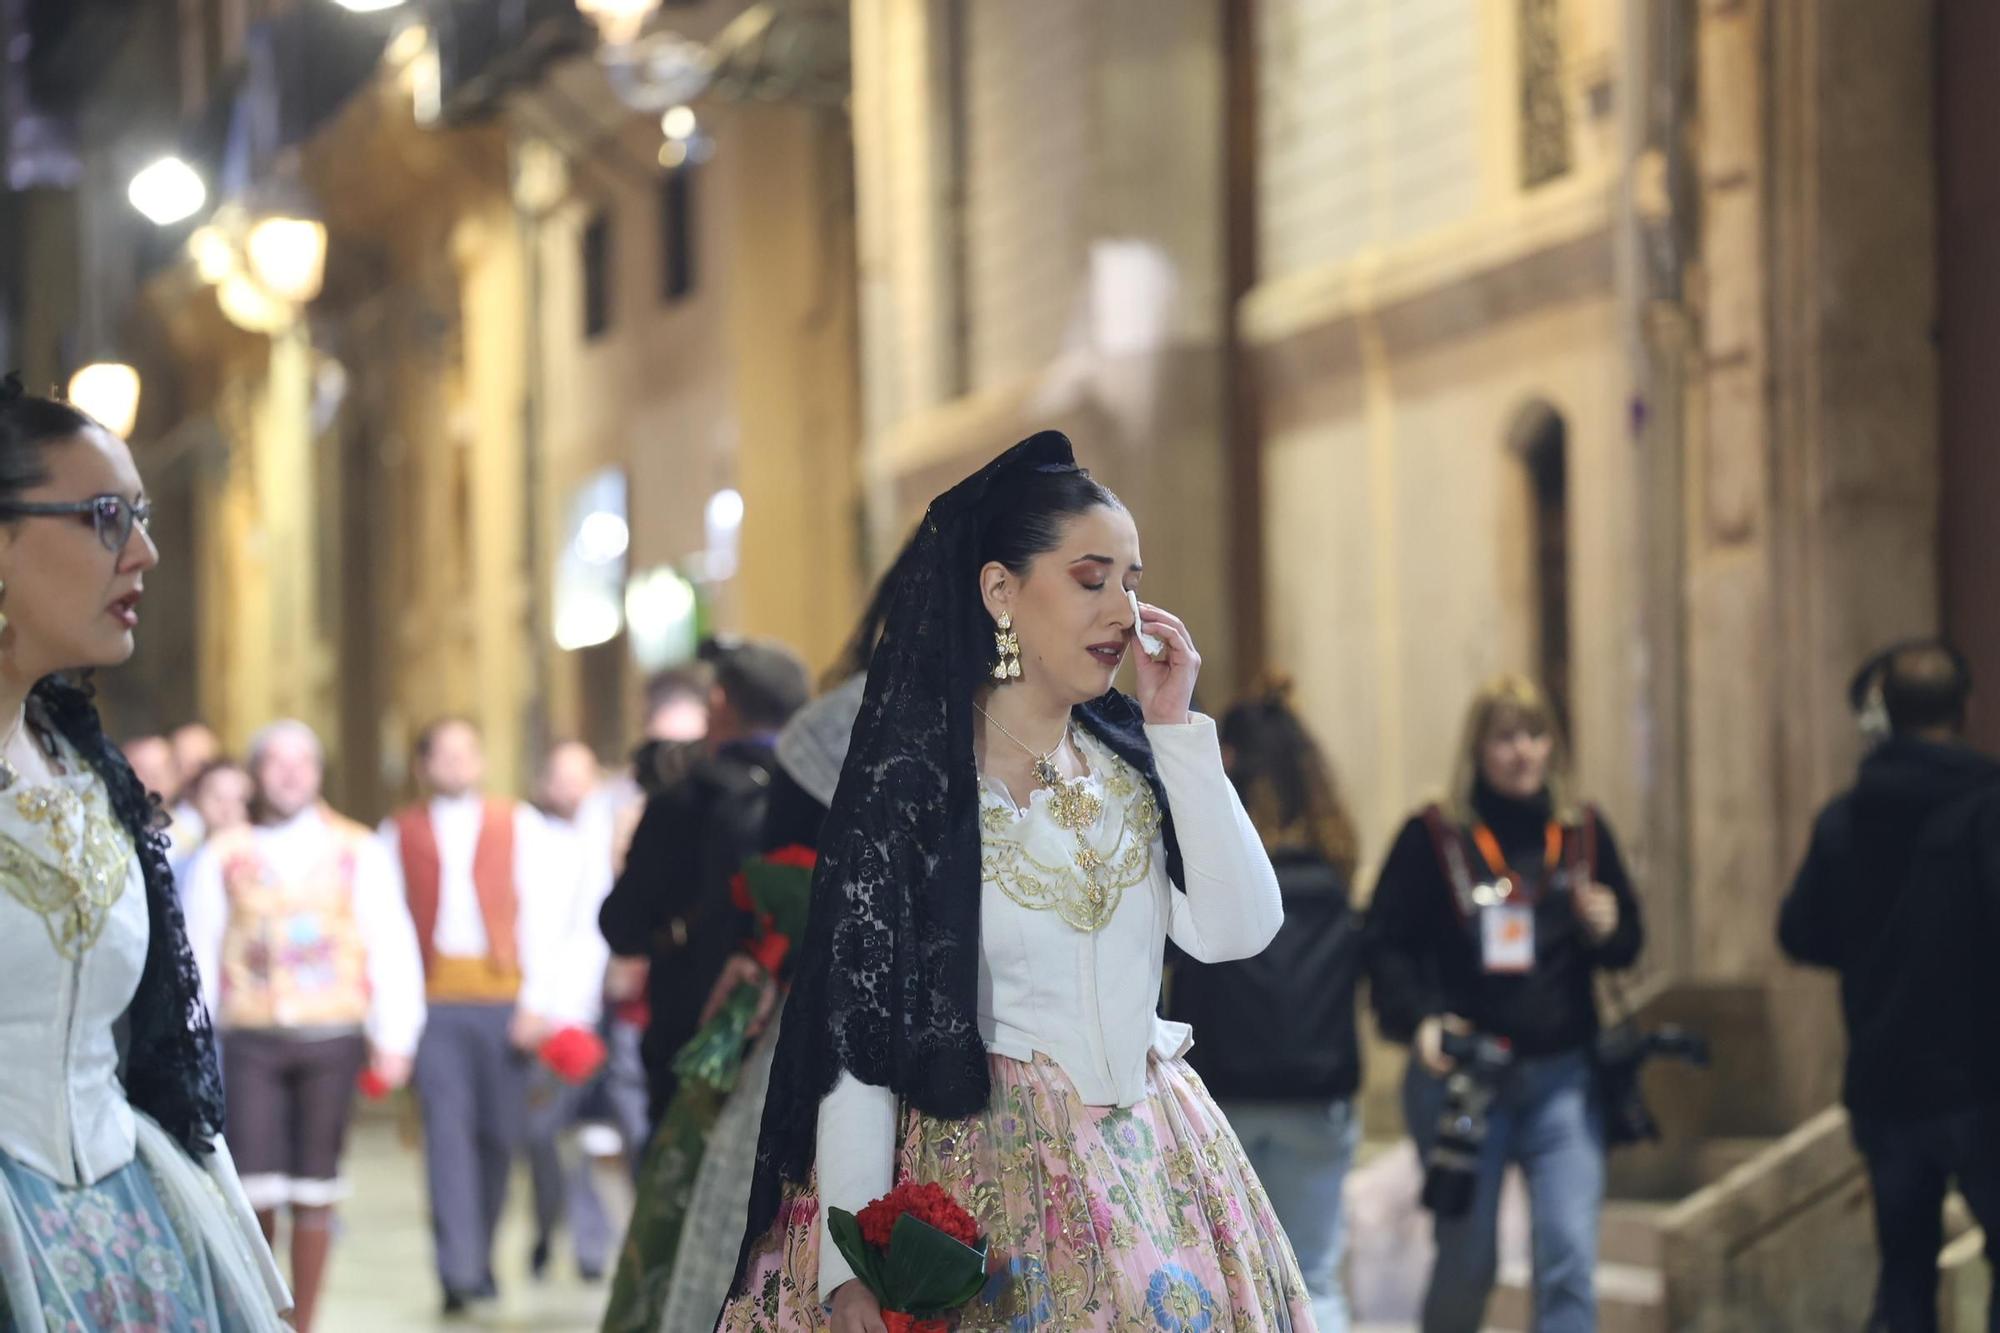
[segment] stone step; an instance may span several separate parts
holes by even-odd
[[[1599,1258],[1601,1263],[1656,1269],[1662,1266],[1662,1242],[1660,1222],[1671,1206],[1666,1204],[1613,1199],[1605,1203],[1601,1217]]]
[[[1767,1138],[1745,1137],[1741,1138],[1713,1138],[1702,1141],[1695,1149],[1695,1168],[1698,1181],[1704,1186],[1714,1184],[1735,1169],[1751,1161],[1773,1145],[1775,1140]]]
[[[1663,1274],[1656,1268],[1614,1263],[1601,1263],[1597,1275],[1598,1305],[1597,1333],[1667,1333]],[[1487,1309],[1486,1323],[1499,1333],[1526,1333],[1531,1328],[1532,1310],[1531,1274],[1526,1266],[1504,1268]]]

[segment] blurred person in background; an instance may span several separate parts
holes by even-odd
[[[1401,829],[1378,880],[1366,923],[1372,996],[1384,1037],[1412,1048],[1403,1092],[1406,1126],[1426,1158],[1435,1142],[1455,1060],[1444,1050],[1446,1033],[1505,1041],[1514,1059],[1500,1086],[1477,1161],[1470,1207],[1433,1220],[1437,1251],[1422,1315],[1422,1333],[1478,1333],[1496,1276],[1498,1214],[1504,1173],[1517,1164],[1527,1178],[1533,1234],[1534,1333],[1593,1333],[1597,1247],[1606,1172],[1606,1130],[1594,1079],[1594,1049],[1600,1026],[1593,987],[1598,970],[1630,968],[1644,944],[1639,905],[1603,816],[1574,799],[1556,712],[1541,687],[1523,677],[1503,676],[1482,687],[1469,707],[1446,801],[1416,813]]]
[[[717,1012],[741,983],[764,986],[768,1018],[751,1024],[741,1065],[713,1117],[698,1156],[662,1132],[649,1149],[602,1328],[604,1333],[644,1333],[707,1326],[726,1298],[747,1213],[762,1115],[782,1019],[782,999],[795,946],[773,974],[740,943],[712,990],[704,1016]],[[861,703],[867,665],[880,639],[894,581],[894,568],[878,585],[852,638],[819,683],[826,692],[795,714],[778,735],[760,851],[815,854]]]
[[[1988,1237],[2000,1236],[2000,899],[2000,763],[1965,742],[1965,721],[1973,683],[1966,661],[1945,643],[1927,640],[1900,644],[1872,658],[1853,679],[1849,700],[1874,745],[1861,761],[1855,783],[1823,809],[1779,921],[1778,940],[1792,959],[1837,972],[1849,1046],[1842,1096],[1872,1183],[1880,1264],[1873,1328],[1878,1333],[1934,1333],[1939,1327],[1939,1263],[1946,1195],[1955,1183]],[[1987,1328],[2000,1333],[2000,1289],[1988,1306]]]
[[[602,876],[596,898],[599,908],[619,874],[648,801],[676,781],[683,781],[706,736],[713,673],[705,662],[697,661],[656,672],[646,683],[644,738],[626,771],[607,782],[587,801],[578,819],[582,842],[591,852],[593,873]],[[603,1090],[624,1145],[629,1172],[636,1176],[651,1129],[648,1084],[642,1047],[647,1026],[648,959],[644,956],[612,956],[605,977],[607,1059]]]
[[[482,740],[474,723],[454,716],[426,727],[415,748],[415,767],[426,799],[387,819],[380,833],[398,872],[424,961],[428,1020],[416,1054],[414,1082],[422,1118],[437,1266],[448,1316],[497,1295],[491,1253],[513,1162],[525,1146],[528,1087],[535,1054],[555,1031],[580,1020],[564,948],[575,867],[565,865],[543,818],[531,807],[483,793],[486,771]]]
[[[280,1212],[288,1212],[296,1328],[311,1333],[335,1233],[335,1206],[351,1192],[341,1168],[359,1077],[368,1069],[385,1089],[407,1083],[425,1018],[421,956],[395,868],[370,830],[336,813],[321,801],[326,764],[320,738],[301,721],[281,721],[266,728],[251,741],[249,764],[255,783],[256,825],[214,826],[183,887],[189,931],[207,1003],[221,1031],[229,1139],[264,1234],[276,1245]]]
[[[1362,1134],[1354,1097],[1362,1076],[1354,1007],[1362,960],[1361,920],[1349,901],[1358,854],[1357,835],[1327,761],[1290,704],[1291,683],[1280,678],[1230,710],[1218,724],[1224,765],[1272,861],[1284,901],[1285,921],[1273,943],[1253,959],[1215,964],[1179,961],[1170,981],[1169,1017],[1192,1026],[1195,1042],[1187,1058],[1222,1106],[1291,1240],[1312,1297],[1319,1333],[1348,1333],[1349,1313],[1341,1272],[1345,1233],[1342,1191]]]
[[[529,1268],[539,1279],[551,1261],[554,1235],[564,1221],[568,1224],[579,1274],[587,1281],[598,1281],[606,1271],[615,1239],[610,1216],[593,1174],[591,1158],[602,1155],[602,1145],[582,1121],[612,1120],[601,1070],[582,1084],[571,1084],[545,1065],[537,1065],[531,1075],[526,1131],[536,1227]],[[578,818],[601,784],[603,773],[594,753],[583,743],[569,740],[551,747],[538,773],[536,803],[557,846],[556,859],[570,871],[563,886],[570,898],[561,915],[563,972],[575,995],[569,1017],[596,1027],[609,955],[595,923],[609,864],[600,873],[594,862],[608,861],[609,847],[589,845],[590,832]],[[579,1150],[571,1163],[564,1163],[565,1141],[575,1129]],[[622,1148],[614,1132],[612,1156],[622,1161]]]
[[[177,883],[185,887],[185,876],[195,857],[208,838],[250,824],[254,785],[248,770],[234,760],[225,757],[213,760],[192,777],[186,787],[184,804],[191,808],[202,831],[202,840],[187,848],[175,847],[173,863]]]
[[[676,1089],[672,1059],[692,1035],[725,964],[747,932],[747,916],[731,902],[730,881],[746,858],[759,850],[779,731],[811,695],[808,675],[800,659],[783,645],[762,641],[732,641],[709,650],[713,677],[703,749],[688,765],[685,779],[668,784],[649,800],[616,883],[600,910],[599,926],[614,953],[649,958],[648,1026],[643,1043],[651,1119],[656,1123]]]
[[[168,737],[181,787],[173,813],[175,822],[187,828],[192,842],[198,844],[208,831],[191,799],[193,780],[222,756],[222,747],[216,733],[207,724],[197,721],[178,726]]]
[[[163,805],[169,809],[179,799],[182,777],[171,744],[164,735],[149,734],[125,740],[121,747],[126,762],[145,788],[159,797]]]

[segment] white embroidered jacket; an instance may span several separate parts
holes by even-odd
[[[119,1081],[113,1026],[135,993],[150,938],[146,894],[137,858],[109,808],[108,799],[95,776],[72,775],[47,786],[20,786],[0,794],[0,977],[0,1067],[0,1152],[64,1186],[92,1184],[130,1163],[135,1151],[134,1115]]]
[[[1264,848],[1223,769],[1215,722],[1198,714],[1183,726],[1146,727],[1175,821],[1186,891],[1169,880],[1156,803],[1142,778],[1093,739],[1079,733],[1079,744],[1092,772],[1088,790],[1103,803],[1082,841],[1057,821],[1047,792],[1037,792],[1025,812],[991,782],[982,790],[982,885],[979,1023],[988,1051],[1026,1062],[1038,1053],[1057,1061],[1085,1104],[1131,1106],[1144,1099],[1149,1058],[1180,1058],[1192,1044],[1187,1026],[1166,1022],[1157,1012],[1167,938],[1200,962],[1221,962],[1256,955],[1275,937],[1283,917],[1279,885]],[[820,1108],[817,1154],[822,1219],[828,1206],[855,1212],[891,1188],[898,1130],[896,1095],[845,1073]],[[825,1298],[854,1276],[821,1224],[820,1291]],[[1094,861],[1093,877],[1103,894],[1101,927],[1082,929],[1094,916],[1078,857]]]

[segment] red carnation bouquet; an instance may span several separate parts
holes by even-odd
[[[987,1245],[971,1215],[943,1188],[933,1183],[904,1183],[854,1215],[836,1207],[828,1209],[828,1232],[858,1278],[876,1297],[889,1333],[948,1333],[956,1313],[980,1294],[987,1282]]]
[[[778,976],[796,941],[802,939],[807,922],[813,872],[817,858],[814,850],[795,845],[750,858],[731,882],[734,906],[752,916],[752,933],[741,948],[772,976]],[[683,1084],[695,1081],[725,1095],[732,1087],[750,1043],[752,1027],[761,1002],[760,986],[746,982],[736,987],[723,1004],[674,1057],[673,1070]]]

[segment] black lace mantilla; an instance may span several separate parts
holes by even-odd
[[[1076,467],[1068,439],[1047,431],[1023,442],[935,502],[899,566],[898,583],[821,841],[810,919],[783,1025],[762,1124],[748,1223],[734,1286],[740,1290],[752,1251],[776,1218],[785,1186],[806,1181],[813,1166],[819,1105],[844,1071],[896,1093],[903,1104],[938,1118],[958,1119],[980,1112],[991,1096],[987,1058],[977,1023],[981,866],[973,719],[976,690],[989,679],[992,627],[975,590],[981,519],[1007,503],[1008,482],[1034,471]],[[1115,691],[1076,710],[1079,723],[1150,782],[1162,811],[1168,873],[1179,884],[1181,863],[1170,812],[1135,701]]]
[[[37,686],[30,699],[39,721],[63,736],[104,782],[114,814],[131,839],[142,870],[149,920],[147,953],[138,986],[124,1021],[126,1037],[121,1075],[131,1105],[150,1116],[193,1157],[207,1155],[223,1130],[223,1099],[214,1032],[202,998],[200,982],[168,861],[164,814],[101,726],[89,682],[50,677]]]

